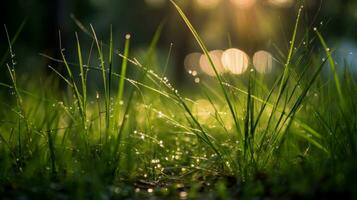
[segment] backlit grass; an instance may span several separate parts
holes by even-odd
[[[161,26],[155,34],[146,55],[139,58],[130,51],[130,34],[123,38],[125,42],[124,48],[116,51],[113,47],[114,39],[110,28],[109,42],[97,37],[94,27],[90,24],[90,31],[83,27],[83,34],[75,34],[77,60],[69,61],[64,47],[60,45],[61,58],[46,57],[65,67],[65,73],[61,73],[51,66],[53,76],[38,74],[20,78],[16,71],[18,59],[15,54],[16,45],[8,34],[9,55],[0,70],[9,77],[7,82],[1,83],[0,148],[0,195],[11,198],[25,196],[36,198],[121,198],[130,197],[136,199],[155,197],[164,198],[195,198],[226,199],[263,197],[274,198],[301,198],[328,197],[332,194],[350,198],[357,194],[352,190],[356,185],[354,178],[356,147],[357,113],[357,89],[355,79],[349,67],[334,62],[334,49],[328,46],[318,29],[307,30],[304,38],[298,38],[297,33],[303,7],[298,10],[296,22],[288,51],[274,58],[278,64],[272,74],[261,74],[254,70],[251,60],[247,71],[241,75],[219,74],[205,44],[182,10],[172,1],[179,14],[193,35],[215,73],[215,77],[200,77],[199,81],[192,79],[189,88],[177,88],[164,74],[153,60],[158,39],[161,35]],[[84,49],[81,40],[91,40],[92,48]],[[100,81],[88,79],[89,74],[99,74]],[[91,81],[96,81],[97,88],[87,87]],[[122,63],[115,63],[113,57],[119,57]],[[59,82],[65,83],[65,88],[60,89]]]

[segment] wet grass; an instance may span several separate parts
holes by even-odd
[[[278,67],[269,79],[264,75],[256,72],[250,62],[248,71],[238,76],[219,74],[203,41],[182,10],[172,1],[174,6],[193,35],[202,51],[207,56],[216,76],[212,78],[200,77],[200,83],[190,83],[190,90],[183,88],[178,89],[165,76],[166,66],[163,72],[153,60],[158,39],[161,35],[161,25],[155,34],[146,55],[138,58],[130,52],[130,35],[126,36],[123,50],[115,50],[113,46],[114,40],[111,29],[108,44],[97,37],[94,27],[90,25],[90,31],[81,26],[86,38],[93,46],[88,49],[82,48],[80,34],[75,34],[77,62],[68,61],[65,49],[60,45],[61,59],[47,57],[64,66],[67,73],[62,74],[52,67],[53,76],[42,80],[31,77],[18,78],[16,58],[10,36],[6,33],[9,44],[9,56],[0,70],[9,74],[9,81],[1,83],[0,140],[0,195],[6,198],[93,198],[97,199],[116,198],[142,199],[155,197],[165,199],[237,199],[267,198],[288,199],[315,198],[355,198],[356,143],[357,119],[357,84],[349,66],[335,63],[333,56],[334,50],[328,47],[321,33],[317,29],[305,31],[313,34],[313,38],[297,38],[302,6],[299,10],[289,49],[285,56],[276,59]],[[90,74],[99,74],[98,88],[89,88]],[[59,89],[60,80],[66,84],[65,89]],[[114,57],[120,58],[121,63],[114,63]],[[205,104],[200,104],[198,99],[204,99]]]

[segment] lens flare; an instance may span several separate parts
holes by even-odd
[[[214,50],[209,52],[209,56],[210,56],[215,67],[218,73],[223,73],[224,71],[223,64],[222,66],[221,59],[223,52],[222,50]],[[200,64],[201,70],[210,76],[215,76],[215,74],[214,70],[211,65],[206,55],[203,54],[200,58]]]
[[[216,7],[217,7],[217,6],[220,2],[222,0],[196,0],[196,2],[199,6],[200,8],[207,9],[212,9]]]
[[[232,3],[240,8],[247,8],[253,6],[256,2],[256,0],[231,0]]]
[[[195,72],[199,71],[200,67],[200,58],[202,54],[197,52],[193,53],[191,53],[186,56],[184,60],[184,66],[186,71],[197,71]]]
[[[247,70],[249,62],[249,58],[247,54],[239,49],[232,48],[223,52],[222,59],[222,63],[224,68],[234,74],[241,74],[245,72]]]
[[[258,71],[260,73],[269,73],[272,71],[273,59],[272,55],[269,52],[265,51],[259,51],[255,53],[253,57],[253,64],[257,72]]]

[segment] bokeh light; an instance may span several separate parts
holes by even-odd
[[[196,0],[197,5],[198,4],[200,8],[207,9],[212,9],[218,6],[218,4],[222,1],[220,0]]]
[[[253,64],[257,72],[258,71],[260,73],[270,73],[272,70],[273,62],[273,58],[271,54],[269,52],[265,51],[259,51],[255,53],[253,57]]]
[[[205,122],[213,115],[215,111],[214,108],[208,100],[202,99],[198,99],[200,100],[195,101],[194,106],[193,104],[192,112],[201,123]]]
[[[222,50],[214,50],[209,52],[209,56],[210,56],[215,67],[218,73],[223,73],[224,71],[223,65],[222,64],[221,59],[223,52]],[[215,76],[215,73],[213,68],[211,65],[207,56],[203,54],[200,58],[200,64],[201,70],[210,76]]]
[[[200,70],[200,58],[202,54],[197,52],[195,52],[187,55],[184,60],[184,66],[186,71],[190,72],[194,71],[199,72]]]
[[[240,8],[247,8],[253,6],[256,2],[256,0],[231,0],[232,3]]]
[[[247,54],[239,49],[232,48],[223,52],[222,57],[222,63],[224,68],[234,74],[240,74],[244,73],[247,69],[249,64],[249,58]]]

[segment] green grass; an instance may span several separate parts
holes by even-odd
[[[16,73],[16,57],[11,55],[0,69],[9,74],[9,82],[0,83],[1,98],[0,123],[0,196],[12,198],[28,197],[33,198],[127,198],[138,199],[154,197],[166,199],[177,198],[228,199],[276,198],[280,199],[323,198],[333,197],[350,198],[356,197],[355,189],[356,151],[357,113],[357,87],[355,78],[346,66],[335,64],[333,51],[329,50],[320,31],[305,30],[314,34],[313,38],[298,38],[299,22],[303,8],[299,8],[287,56],[279,61],[281,65],[270,82],[265,76],[254,71],[252,63],[245,74],[238,76],[222,75],[218,73],[203,41],[181,8],[171,1],[186,25],[192,33],[203,53],[207,55],[215,74],[215,78],[202,78],[199,84],[192,83],[191,92],[184,88],[178,89],[164,76],[169,57],[162,72],[154,59],[157,42],[161,35],[162,25],[158,28],[145,55],[140,58],[130,52],[130,36],[126,36],[122,52],[114,49],[114,40],[111,27],[108,45],[98,37],[92,25],[90,32],[76,20],[87,37],[82,39],[76,32],[75,36],[77,62],[69,62],[60,44],[61,59],[49,58],[65,66],[66,74],[60,74],[54,67],[48,66],[54,71],[53,76],[42,80],[24,76],[19,79]],[[102,91],[88,87],[90,74],[99,74]],[[86,38],[93,46],[86,51],[79,42]],[[9,46],[9,54],[14,55],[13,43],[5,28]],[[202,117],[196,109],[210,110],[207,116]],[[197,105],[196,99],[207,99],[207,105]],[[58,89],[60,80],[66,84],[66,88]],[[302,41],[309,41],[307,45],[294,46]],[[320,51],[328,59],[320,60]],[[346,67],[343,74],[336,69]],[[331,73],[321,73],[328,70],[330,65]],[[114,61],[119,57],[121,65]]]

